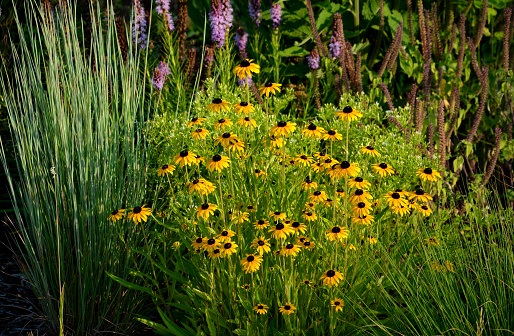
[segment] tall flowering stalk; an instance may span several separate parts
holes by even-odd
[[[209,13],[209,18],[211,30],[211,37],[212,41],[216,43],[219,48],[223,47],[225,43],[226,35],[228,31],[232,26],[233,16],[233,10],[229,0],[213,0],[211,3],[211,9]]]
[[[260,24],[261,20],[261,5],[260,0],[250,0],[249,3],[249,13],[255,25],[255,28],[258,28]]]
[[[161,61],[161,63],[154,70],[154,76],[152,80],[152,85],[153,83],[154,87],[161,91],[165,83],[167,76],[171,74],[170,70],[167,63],[163,61]]]
[[[170,12],[170,0],[155,0],[156,8],[156,12],[162,16],[165,20],[168,26],[168,28],[170,32],[174,30],[175,28],[173,19]]]
[[[248,40],[248,33],[246,33],[243,27],[239,27],[236,32],[234,39],[235,39],[236,46],[240,52],[241,54],[242,59],[246,59],[247,58],[246,47]]]
[[[134,0],[133,5],[134,20],[133,25],[133,39],[134,43],[138,44],[143,50],[146,46],[147,40],[147,22],[145,10],[142,5],[140,0]]]
[[[270,10],[270,12],[273,28],[275,31],[279,26],[281,21],[282,9],[281,4],[279,3],[274,3],[273,5],[273,0],[272,0],[272,4]]]

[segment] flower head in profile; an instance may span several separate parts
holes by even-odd
[[[361,217],[369,215],[372,209],[371,207],[371,203],[364,201],[356,203],[355,203],[352,208],[352,211],[355,217],[356,216]]]
[[[292,235],[296,232],[290,227],[290,225],[282,223],[277,223],[276,225],[271,228],[268,232],[272,232],[272,237],[276,239],[285,239],[288,235]]]
[[[283,314],[284,315],[288,315],[293,314],[296,309],[296,307],[290,303],[288,303],[279,307],[279,312]]]
[[[248,127],[253,128],[251,127],[256,127],[256,123],[255,119],[251,119],[253,118],[246,116],[248,117],[243,117],[238,120],[237,123],[238,125],[242,125],[244,127]]]
[[[198,250],[203,248],[207,240],[207,238],[199,237],[197,237],[192,241],[191,246],[192,246],[194,250]]]
[[[426,181],[430,181],[434,182],[441,178],[441,177],[440,173],[435,170],[432,169],[428,167],[426,168],[422,168],[417,171],[416,174],[418,176],[423,180]]]
[[[192,152],[187,150],[184,150],[175,156],[175,164],[180,164],[180,167],[188,166],[197,163],[196,154]]]
[[[330,287],[334,286],[338,286],[339,282],[344,279],[344,276],[340,272],[333,270],[329,270],[324,273],[320,279],[321,280],[323,281],[323,285],[326,285]]]
[[[305,190],[314,189],[318,187],[318,184],[310,179],[311,178],[307,177],[306,178],[302,183],[302,189]]]
[[[245,273],[252,273],[258,270],[259,269],[262,262],[262,256],[261,256],[257,254],[247,254],[246,257],[241,260],[241,264]]]
[[[349,106],[345,106],[342,111],[337,111],[335,115],[341,119],[349,122],[354,121],[363,116],[362,113],[356,110]]]
[[[290,223],[291,228],[297,233],[305,233],[305,232],[307,228],[304,224],[297,221],[295,221]]]
[[[395,173],[394,169],[392,167],[385,163],[375,163],[377,164],[372,164],[372,169],[382,177],[384,177]]]
[[[125,209],[120,209],[112,211],[108,218],[110,220],[114,222],[115,222],[118,220],[122,219],[125,214]]]
[[[349,230],[345,227],[344,227],[335,226],[330,229],[326,231],[326,237],[331,241],[342,241],[342,240],[347,238],[348,236]]]
[[[351,218],[351,222],[352,224],[365,225],[369,225],[374,222],[374,216],[370,215],[364,216],[355,216]]]
[[[223,230],[222,230],[218,236],[218,240],[221,242],[227,242],[231,241],[231,238],[235,236],[235,232],[231,230],[225,229]]]
[[[215,145],[221,144],[224,148],[228,146],[236,140],[238,139],[238,136],[236,134],[228,132],[225,132],[217,138],[215,140]]]
[[[374,156],[376,157],[380,156],[379,152],[376,151],[373,146],[362,146],[360,149],[361,152],[367,155]]]
[[[219,119],[215,124],[216,131],[217,130],[221,129],[220,128],[223,130],[225,130],[226,127],[229,127],[233,125],[232,121],[230,119],[226,118],[221,118],[223,119]]]
[[[229,111],[231,106],[231,103],[227,101],[225,101],[220,98],[216,98],[212,100],[211,104],[207,105],[206,109],[209,110],[210,110],[214,113],[217,113],[221,111]]]
[[[426,217],[430,215],[432,212],[432,211],[428,205],[420,205],[418,209],[418,210],[422,215]]]
[[[216,249],[219,249],[220,243],[216,238],[208,238],[210,239],[205,239],[204,242],[203,249],[207,251],[207,252],[211,252]],[[220,250],[219,252],[221,252]]]
[[[206,166],[211,172],[215,170],[219,172],[228,167],[229,167],[230,159],[226,156],[216,154],[208,161]]]
[[[279,121],[276,125],[272,127],[271,132],[272,135],[276,137],[285,137],[289,136],[289,134],[295,131],[296,127],[296,123],[287,122],[283,121]]]
[[[327,174],[331,177],[329,178],[335,179],[343,177],[345,178],[357,176],[358,174],[361,170],[357,165],[357,163],[351,163],[347,161],[343,161],[339,164],[334,164],[331,168],[327,170]]]
[[[188,128],[195,126],[201,126],[202,124],[206,119],[207,118],[199,117],[193,117],[189,123],[187,125]]]
[[[174,165],[170,165],[166,164],[159,168],[157,172],[158,174],[158,176],[163,176],[168,174],[172,174],[176,167]]]
[[[318,218],[316,214],[312,211],[303,211],[302,218],[303,218],[309,222],[314,221]]]
[[[142,221],[147,222],[147,216],[151,215],[152,209],[145,206],[147,205],[141,205],[143,206],[137,206],[132,209],[131,210],[127,216],[127,219],[130,220],[132,219],[136,224],[141,222]]]
[[[209,203],[203,203],[203,204],[199,206],[196,210],[197,214],[197,218],[203,217],[203,218],[207,220],[209,216],[214,214],[214,211],[218,209],[217,205]]]
[[[285,245],[282,249],[282,255],[287,256],[291,256],[295,257],[301,249],[301,245],[293,244],[288,242]]]
[[[317,126],[312,123],[310,123],[308,127],[306,129],[302,130],[302,133],[304,137],[308,137],[316,139],[321,138],[325,132],[324,128],[320,127]]]
[[[231,241],[227,241],[227,242],[221,244],[220,247],[221,253],[223,257],[232,255],[233,254],[237,252],[238,245],[235,243]]]
[[[239,77],[240,79],[250,77],[252,76],[252,73],[259,73],[260,71],[260,66],[254,63],[253,64],[253,59],[247,59],[242,61],[241,61],[239,65],[237,65],[233,71],[233,73]]]
[[[196,140],[205,139],[209,133],[209,132],[207,129],[203,128],[197,128],[197,129],[191,132],[192,137]]]
[[[237,112],[235,113],[248,115],[250,113],[255,111],[255,108],[253,104],[252,103],[244,102],[240,102],[236,104],[234,104],[234,107],[236,111]]]
[[[257,254],[258,252],[262,256],[264,253],[271,252],[271,246],[269,242],[270,239],[267,239],[263,236],[261,236],[253,240],[251,247],[257,250]]]
[[[374,198],[373,197],[370,193],[363,189],[356,189],[356,190],[351,193],[350,192],[350,196],[349,200],[351,204],[356,203],[363,201],[365,201],[372,202],[370,201]]]
[[[195,192],[200,195],[207,195],[211,193],[215,190],[215,185],[211,182],[207,180],[202,178],[198,178],[186,184],[186,185],[191,193]]]
[[[433,198],[422,189],[416,189],[416,191],[410,193],[410,199],[411,199],[417,202],[428,202],[429,200],[433,200]]]
[[[320,190],[316,191],[312,194],[308,196],[308,200],[313,203],[319,203],[325,201],[327,198],[326,192],[324,191],[318,191]]]
[[[260,95],[264,95],[268,98],[270,94],[275,94],[275,92],[281,92],[280,86],[281,88],[282,84],[276,83],[268,82],[263,86],[259,88],[259,91]]]
[[[286,213],[283,213],[279,211],[273,211],[269,213],[270,218],[271,217],[273,217],[273,219],[277,221],[280,220],[285,220],[287,217]]]
[[[342,135],[335,130],[332,129],[322,135],[323,140],[328,140],[332,141],[341,140],[343,139]]]
[[[269,225],[269,221],[264,219],[260,219],[254,223],[254,228],[258,230],[262,230],[267,228]]]
[[[252,309],[258,314],[266,314],[269,307],[267,305],[263,304],[258,304]]]
[[[390,206],[393,206],[398,207],[403,205],[404,206],[408,205],[408,203],[407,199],[405,199],[401,193],[394,191],[389,191],[384,197]]]
[[[347,183],[352,188],[364,189],[368,189],[371,185],[371,183],[365,180],[361,177],[354,177],[356,178],[349,179]]]

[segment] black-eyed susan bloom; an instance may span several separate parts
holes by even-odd
[[[308,200],[313,203],[319,203],[325,201],[327,198],[326,192],[324,191],[318,191],[320,190],[316,191],[312,194],[308,196]]]
[[[331,306],[334,307],[336,312],[344,310],[343,309],[344,303],[342,299],[338,298],[333,299],[335,300],[331,300]]]
[[[338,188],[337,187],[336,192],[339,197],[343,197],[345,196],[345,192],[342,188]]]
[[[296,123],[294,123],[283,121],[279,121],[276,125],[272,127],[271,131],[271,135],[275,136],[276,137],[288,137],[290,133],[294,132],[296,129]]]
[[[207,220],[209,216],[214,214],[214,211],[218,209],[217,205],[209,203],[203,203],[203,204],[199,206],[196,210],[197,214],[197,218],[203,217],[206,221]]]
[[[193,164],[196,164],[197,162],[196,154],[192,152],[187,150],[184,150],[175,156],[175,164],[180,164],[180,167],[189,166]]]
[[[344,227],[335,226],[330,229],[326,231],[326,237],[331,241],[342,241],[342,240],[347,238],[348,236],[349,230],[345,227]]]
[[[354,192],[350,193],[350,197],[349,199],[350,203],[357,203],[362,201],[366,201],[371,202],[371,201],[373,198],[374,197],[365,190],[361,189],[356,189]]]
[[[374,216],[370,215],[366,215],[368,216],[356,216],[351,218],[351,222],[352,224],[365,225],[369,225],[374,222]]]
[[[241,61],[239,65],[237,65],[233,71],[234,74],[240,79],[246,78],[248,77],[252,77],[252,73],[259,73],[260,71],[260,66],[254,63],[253,64],[253,59],[244,59],[246,60]]]
[[[255,119],[253,119],[247,116],[247,117],[240,118],[237,122],[238,125],[242,125],[244,127],[256,127],[256,123]]]
[[[360,149],[361,152],[367,155],[378,157],[380,155],[379,152],[377,152],[373,146],[362,146]]]
[[[227,229],[225,229],[221,231],[217,238],[221,242],[226,242],[231,241],[231,238],[235,236],[235,232]]]
[[[406,206],[408,205],[408,201],[399,193],[395,191],[393,192],[391,191],[385,194],[384,197],[390,206],[394,206],[397,207],[402,206]]]
[[[207,129],[203,128],[198,128],[190,133],[195,140],[199,140],[204,139],[208,136],[209,132]]]
[[[177,168],[173,165],[170,165],[166,164],[160,167],[159,168],[157,172],[158,174],[158,176],[163,176],[169,174],[173,174],[173,171]]]
[[[296,309],[296,307],[290,303],[287,303],[279,307],[279,312],[283,314],[288,316],[291,314],[293,314]]]
[[[318,217],[313,211],[304,211],[301,217],[310,222],[311,221],[315,221]]]
[[[331,179],[337,179],[343,177],[345,178],[357,176],[361,169],[357,166],[357,163],[351,163],[347,161],[343,161],[339,164],[335,164],[329,169],[327,169],[327,173]]]
[[[312,157],[310,157],[304,154],[303,154],[296,156],[296,162],[300,164],[302,166],[309,166],[311,165],[313,161]]]
[[[254,172],[255,176],[258,177],[262,177],[266,175],[265,171],[263,171],[259,169],[255,169]]]
[[[215,122],[215,126],[216,130],[219,130],[221,128],[222,130],[226,130],[224,129],[233,125],[233,124],[231,120],[227,118],[222,118]]]
[[[325,140],[335,141],[338,140],[342,140],[342,135],[335,130],[332,129],[323,134],[322,139]]]
[[[318,184],[310,179],[309,177],[306,177],[304,181],[302,182],[301,186],[303,190],[306,190],[313,189],[317,188]]]
[[[371,185],[371,183],[365,180],[361,177],[354,177],[356,178],[349,179],[347,183],[352,188],[364,189],[368,189]]]
[[[258,304],[252,309],[258,314],[262,314],[262,315],[267,313],[267,311],[269,308],[267,305],[263,304]]]
[[[301,284],[308,286],[312,286],[313,282],[308,279],[305,279],[301,281]]]
[[[215,154],[208,162],[206,166],[211,172],[215,170],[219,171],[220,172],[224,169],[229,167],[230,159],[226,156]]]
[[[335,159],[331,158],[326,158],[320,162],[321,164],[321,170],[329,169],[333,166],[340,163],[339,162],[339,161]]]
[[[422,205],[420,206],[419,206],[418,210],[424,217],[429,216],[432,212],[432,211],[428,205]]]
[[[306,210],[311,210],[315,209],[316,204],[312,202],[308,202],[306,204],[305,202],[305,207],[306,209],[304,210],[308,211]]]
[[[372,169],[382,177],[384,177],[395,173],[394,169],[386,163],[375,163],[377,164],[372,164]]]
[[[215,145],[221,144],[223,146],[221,147],[226,147],[230,145],[233,142],[238,139],[237,135],[233,133],[227,132],[225,132],[217,138],[215,140]]]
[[[209,238],[204,241],[203,249],[209,252],[213,251],[214,249],[218,249],[220,245],[220,242],[215,238]]]
[[[301,244],[304,249],[311,250],[315,248],[315,244],[314,242],[310,240],[307,240],[301,243]]]
[[[284,142],[283,138],[274,136],[270,136],[269,139],[269,147],[272,148],[281,148],[284,146]]]
[[[356,110],[349,106],[345,106],[342,111],[336,111],[335,115],[342,120],[348,121],[349,122],[354,121],[363,116],[362,113]]]
[[[353,205],[352,210],[352,211],[355,217],[356,216],[361,217],[369,215],[371,211],[371,204],[368,202],[362,201],[364,202],[360,202]]]
[[[220,98],[216,98],[212,100],[211,104],[209,104],[206,108],[207,110],[211,110],[213,113],[217,113],[221,111],[229,111],[232,104],[227,101],[225,101]]]
[[[433,198],[422,189],[416,189],[416,191],[411,193],[409,198],[412,199],[417,202],[428,202],[429,200],[433,200]]]
[[[257,210],[258,209],[254,206],[250,204],[246,206],[246,211],[252,212],[256,212]]]
[[[371,245],[378,243],[378,239],[376,237],[368,235],[367,238],[368,243]]]
[[[246,291],[247,291],[252,287],[248,284],[244,284],[244,285],[240,287],[245,290]]]
[[[231,241],[227,241],[229,242],[222,243],[220,246],[221,253],[223,257],[232,255],[233,254],[237,252],[238,245],[235,243]]]
[[[240,114],[244,114],[247,115],[255,111],[255,108],[253,104],[246,102],[240,102],[236,104],[234,104],[234,107],[236,111],[236,113]]]
[[[291,227],[297,234],[300,233],[305,233],[305,232],[307,228],[304,224],[297,221],[295,221],[290,223]]]
[[[123,218],[125,214],[125,209],[120,209],[112,211],[108,218],[110,220],[114,222]]]
[[[207,238],[199,237],[197,237],[192,241],[191,246],[192,246],[194,250],[202,249],[204,246],[207,240]]]
[[[236,211],[231,217],[231,221],[232,220],[237,224],[241,224],[241,223],[249,221],[249,213],[247,212]]]
[[[259,91],[260,95],[264,95],[268,98],[270,94],[275,94],[275,92],[281,92],[280,86],[281,88],[282,84],[276,83],[268,82],[263,86],[259,88]]]
[[[339,282],[344,279],[344,276],[340,272],[333,270],[329,270],[324,273],[320,279],[321,280],[323,281],[323,285],[326,285],[330,287],[334,286],[338,286]]]
[[[288,242],[285,245],[282,249],[282,255],[286,256],[291,256],[295,257],[301,249],[301,245],[293,244]]]
[[[238,139],[234,139],[228,146],[227,148],[233,152],[244,152],[245,146],[244,142]],[[243,158],[245,157],[240,155],[239,158],[241,159],[245,159]]]
[[[426,181],[430,181],[434,182],[441,178],[441,177],[440,173],[435,170],[432,169],[428,167],[427,168],[423,168],[418,170],[416,173],[416,175],[420,177],[422,180]]]
[[[195,126],[201,126],[202,124],[206,119],[207,118],[201,117],[193,117],[189,123],[187,125],[188,128]]]
[[[186,185],[191,193],[195,192],[200,195],[207,195],[211,193],[216,189],[215,185],[211,182],[205,179],[201,178],[194,180]]]
[[[410,213],[410,208],[407,206],[401,205],[399,206],[390,206],[390,208],[394,214],[400,215],[402,217]]]
[[[276,221],[281,220],[285,220],[287,217],[286,213],[283,213],[279,211],[275,211],[274,213],[273,211],[269,213],[269,216],[273,218]]]
[[[283,239],[287,238],[288,235],[292,235],[296,232],[289,226],[291,225],[280,223],[278,223],[274,226],[272,227],[267,231],[272,233],[272,237],[276,239]]]
[[[269,225],[269,221],[268,220],[260,219],[254,223],[254,228],[258,230],[262,230],[266,229]]]
[[[133,220],[135,224],[136,223],[140,223],[142,221],[146,222],[148,218],[146,217],[152,214],[152,209],[147,207],[145,206],[147,205],[137,206],[132,209],[131,210],[128,214],[127,217],[128,220]]]
[[[241,264],[245,273],[252,273],[258,270],[259,269],[262,262],[262,258],[260,255],[256,254],[247,254],[246,257],[241,260]]]
[[[217,259],[224,257],[223,256],[222,252],[220,248],[216,248],[208,252],[208,256],[209,258],[214,260]]]
[[[271,246],[269,242],[270,239],[267,239],[263,236],[261,236],[253,240],[251,247],[255,249],[260,255],[263,255],[264,253],[271,252]]]
[[[325,131],[322,127],[319,127],[311,123],[306,129],[302,130],[302,133],[304,137],[308,137],[318,139],[316,138],[321,138]]]

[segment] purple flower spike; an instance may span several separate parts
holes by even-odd
[[[142,49],[146,47],[147,39],[147,35],[146,31],[147,27],[146,13],[140,1],[141,0],[133,0],[133,9],[135,18],[133,24],[133,39],[134,43],[139,44]]]
[[[221,48],[224,45],[227,32],[232,26],[233,16],[232,14],[233,10],[229,0],[212,0],[211,5],[211,9],[209,13],[209,17],[211,30],[211,38],[213,42],[217,43],[217,46]]]
[[[330,42],[328,46],[329,52],[330,57],[334,58],[338,58],[340,54],[341,50],[342,47],[340,42],[337,37],[333,35],[331,38]]]
[[[320,60],[320,56],[318,51],[317,49],[313,49],[310,54],[311,55],[307,56],[308,65],[311,70],[315,70],[319,69],[320,63],[319,65]]]
[[[255,24],[256,28],[258,28],[261,20],[260,21],[261,15],[261,7],[260,0],[250,0],[249,3],[249,13],[251,17]]]
[[[165,83],[167,76],[171,74],[170,70],[167,64],[163,61],[161,61],[161,63],[154,70],[154,76],[152,80],[152,85],[153,83],[154,87],[161,91]]]
[[[241,26],[237,30],[234,38],[235,38],[236,47],[238,48],[241,53],[243,59],[247,59],[246,49],[245,51],[248,40],[248,32],[247,34]]]
[[[238,83],[241,87],[245,87],[243,86],[247,85],[251,86],[252,84],[252,77],[245,77],[247,78],[238,79]]]
[[[277,29],[280,24],[281,20],[282,8],[280,4],[280,3],[272,4],[272,5],[270,9],[271,20],[272,20],[274,30],[275,29]]]
[[[155,0],[156,8],[157,13],[163,16],[163,17],[166,21],[168,23],[168,27],[171,33],[175,28],[173,19],[170,12],[170,0]]]

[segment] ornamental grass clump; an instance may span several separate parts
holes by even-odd
[[[107,272],[141,285],[143,281],[130,275],[130,268],[137,268],[142,272],[148,272],[148,261],[140,259],[135,265],[136,252],[126,245],[136,246],[142,242],[148,229],[146,222],[152,215],[152,209],[144,204],[147,162],[147,152],[144,132],[147,103],[143,86],[151,80],[141,76],[140,68],[145,68],[145,61],[140,62],[139,48],[131,44],[125,60],[118,44],[113,11],[108,10],[105,23],[96,12],[92,13],[91,44],[86,46],[80,38],[75,15],[71,7],[59,7],[51,13],[47,7],[31,5],[26,13],[28,28],[17,21],[20,40],[19,47],[13,45],[13,78],[1,76],[1,86],[11,132],[19,178],[9,172],[2,143],[2,162],[9,181],[15,216],[10,219],[21,244],[23,270],[41,305],[41,314],[46,317],[52,330],[60,334],[89,335],[100,333],[128,333],[141,326],[133,319],[133,313],[143,313],[148,310],[144,305],[145,297],[142,292],[129,291],[108,276]],[[164,178],[173,174],[174,166],[162,165],[158,174]],[[141,44],[144,33],[141,29],[137,42]],[[89,48],[91,55],[84,53],[84,48]]]

